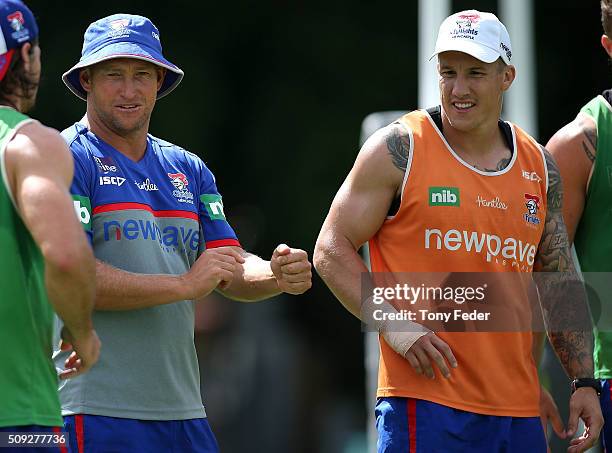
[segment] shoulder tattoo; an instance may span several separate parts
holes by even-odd
[[[597,131],[596,127],[592,123],[592,121],[589,121],[583,118],[580,122],[579,126],[582,131],[581,142],[582,148],[586,155],[588,159],[592,162],[594,162],[597,148]]]
[[[389,126],[389,131],[386,138],[386,143],[389,155],[391,156],[394,166],[402,171],[406,171],[409,156],[411,147],[411,137],[407,127],[401,124],[398,120]]]

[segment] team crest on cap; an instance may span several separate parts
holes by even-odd
[[[524,218],[527,223],[533,225],[537,225],[540,223],[540,219],[537,217],[538,211],[540,207],[540,197],[536,195],[533,195],[525,193],[524,196],[526,201],[525,205],[527,209],[527,213],[524,214]]]
[[[17,11],[7,16],[7,18],[12,28],[17,32],[21,31],[24,27],[25,21],[23,17],[23,14],[19,11]]]
[[[110,27],[114,30],[119,30],[128,26],[129,24],[129,20],[127,19],[119,19],[111,22],[110,23]]]
[[[110,22],[109,27],[111,28],[110,37],[115,38],[125,37],[130,35],[130,31],[128,27],[129,23],[129,19],[118,19]]]
[[[479,21],[481,17],[477,14],[462,14],[458,16],[459,20],[455,20],[459,28],[465,27],[468,28]]]
[[[456,23],[456,27],[450,32],[451,38],[461,38],[474,39],[474,36],[477,36],[479,32],[473,25],[476,25],[480,19],[480,15],[476,14],[462,14],[457,16]]]
[[[14,30],[11,36],[15,40],[20,43],[26,41],[30,38],[30,34],[28,29],[25,25],[25,20],[22,11],[16,11],[6,17],[12,29]]]

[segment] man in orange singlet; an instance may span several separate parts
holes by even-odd
[[[410,113],[370,136],[334,200],[317,242],[313,264],[343,306],[365,323],[369,315],[363,311],[361,278],[368,271],[356,251],[369,240],[372,273],[460,272],[491,273],[505,272],[507,277],[538,272],[538,291],[548,326],[564,326],[567,320],[584,319],[588,311],[582,288],[563,284],[577,281],[562,216],[562,189],[558,168],[546,150],[516,125],[500,120],[503,95],[515,78],[510,39],[504,25],[492,14],[470,10],[451,15],[441,25],[434,55],[438,60],[441,106]],[[391,329],[386,321],[375,324],[380,333],[380,359],[377,409],[378,452],[546,452],[546,443],[539,417],[540,388],[532,352],[531,331],[433,332],[416,322],[419,328]],[[580,329],[549,331],[548,336],[568,375],[574,380],[566,436],[573,437],[580,417],[585,423],[585,432],[572,442],[568,452],[583,452],[596,442],[602,425],[597,382],[593,379],[592,336],[589,326]],[[503,305],[516,303],[525,312],[520,295],[513,286]]]

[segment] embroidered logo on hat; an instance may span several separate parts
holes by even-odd
[[[24,42],[30,39],[30,33],[25,24],[25,20],[22,11],[15,11],[15,12],[7,16],[7,19],[11,28],[15,31],[10,36],[18,42]]]
[[[25,21],[21,12],[17,11],[7,16],[7,18],[11,26],[15,31],[19,31],[23,29]]]
[[[114,39],[123,37],[127,37],[130,35],[130,31],[128,27],[129,23],[129,19],[119,19],[109,23],[110,28],[113,30],[109,33],[109,37]]]
[[[32,41],[38,36],[38,27],[32,13],[26,5],[19,0],[0,0],[0,81],[4,78],[9,68],[16,49],[20,48],[22,44]]]
[[[460,14],[457,21],[456,22],[459,28],[464,27],[471,28],[472,24],[475,24],[480,19],[480,15],[478,14]]]

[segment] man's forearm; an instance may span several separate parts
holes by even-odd
[[[91,317],[95,292],[95,281],[92,277],[94,274],[93,257],[89,257],[88,261],[83,260],[68,269],[64,268],[60,269],[49,261],[45,262],[45,276],[46,286],[50,301],[56,312],[60,317],[65,325],[75,337],[79,337],[82,333],[89,333],[93,328]]]
[[[571,255],[568,237],[562,214],[563,202],[563,186],[559,170],[554,160],[547,151],[543,149],[548,172],[547,210],[544,229],[534,264],[534,278],[538,287],[542,307],[550,342],[570,378],[593,376],[593,348],[592,323],[585,290],[577,272]]]
[[[568,331],[563,332],[549,332],[549,339],[564,368],[569,377],[573,379],[585,377],[593,377],[594,372],[592,352],[593,350],[593,343],[592,332]]]
[[[131,310],[145,308],[185,300],[186,296],[185,289],[180,276],[153,274],[137,274],[118,269],[97,259],[96,268],[97,287],[95,302],[95,309],[111,311]]]
[[[234,300],[245,302],[253,302],[272,297],[281,293],[274,275],[271,269],[269,261],[264,260],[257,256],[243,251],[242,255],[246,261],[240,266],[239,266],[234,278],[228,287],[220,290],[221,293]]]
[[[594,372],[593,361],[593,338],[591,322],[585,291],[575,272],[552,272],[538,275],[538,286],[547,328],[549,340],[566,372],[570,378],[592,377]]]
[[[314,263],[316,270],[335,296],[349,312],[359,319],[362,319],[361,308],[361,279],[363,274],[369,272],[365,265],[348,240],[341,238],[330,241],[322,240],[315,250]]]
[[[545,334],[542,332],[533,332],[532,339],[532,353],[536,366],[540,366],[539,365],[542,358],[544,347],[544,340]]]

